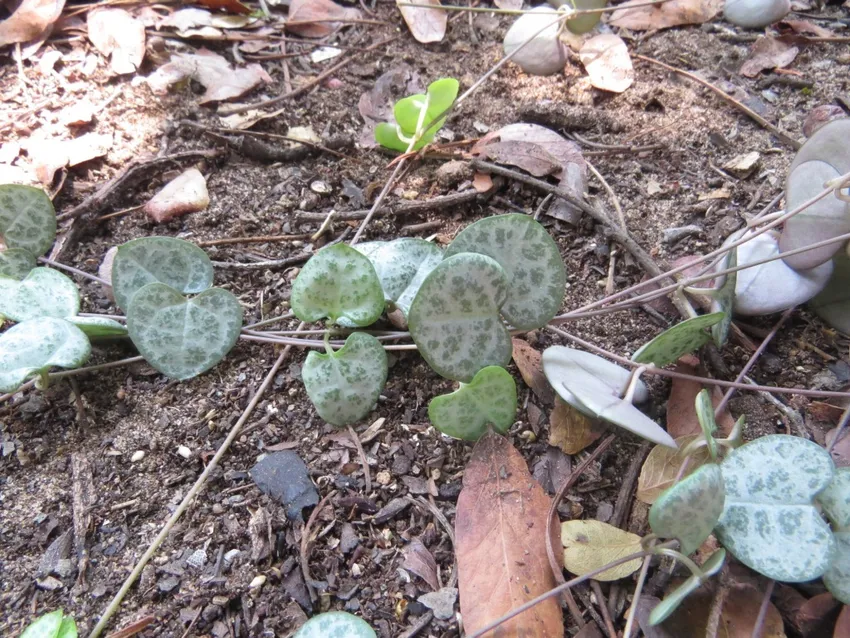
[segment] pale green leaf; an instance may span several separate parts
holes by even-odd
[[[656,626],[668,618],[688,596],[699,588],[701,584],[700,580],[696,575],[692,575],[673,591],[667,594],[662,602],[657,605],[650,614],[649,621],[651,626]],[[725,549],[719,549],[712,554],[701,567],[706,577],[712,576],[719,572],[725,560],[726,554]]]
[[[561,523],[561,538],[564,549],[564,567],[570,572],[579,576],[603,567],[612,562],[642,551],[641,537],[597,520],[571,520]],[[638,558],[607,570],[595,576],[594,580],[609,581],[621,579],[637,571],[641,565],[641,559]]]
[[[388,367],[386,354],[380,342],[374,336],[356,331],[347,338],[343,348],[335,352],[324,354],[312,351],[308,355],[302,370],[302,378],[307,392],[322,419],[334,425],[341,426],[359,421],[372,410],[386,382]]]
[[[10,249],[22,248],[37,256],[42,255],[49,249],[55,238],[57,225],[54,207],[50,199],[42,189],[28,186],[14,185],[0,185],[0,244]]]
[[[87,317],[73,316],[65,319],[78,327],[90,338],[114,337],[127,335],[127,328],[123,325],[111,319],[103,317]]]
[[[836,468],[832,482],[823,491],[818,494],[817,499],[823,507],[824,512],[832,523],[838,528],[844,530],[850,526],[850,467]]]
[[[56,611],[44,614],[28,625],[24,631],[19,638],[57,638],[63,621],[63,609],[58,609]]]
[[[833,267],[832,274],[823,290],[814,297],[808,304],[811,310],[832,327],[844,333],[850,333],[850,257],[845,250],[840,250],[833,258],[832,263]]]
[[[429,418],[434,426],[443,433],[458,439],[476,441],[487,432],[488,425],[492,425],[497,432],[504,435],[515,421],[517,406],[517,395],[515,380],[505,369],[497,366],[489,366],[480,370],[469,384],[462,384],[458,390],[450,394],[438,396],[431,400],[428,410]]]
[[[506,214],[482,219],[468,226],[456,236],[446,251],[446,257],[466,252],[479,253],[495,259],[506,272],[509,282],[508,296],[501,309],[501,314],[517,329],[529,329],[543,326],[556,315],[563,301],[566,282],[566,273],[559,249],[544,227],[532,218],[522,214]]]
[[[711,335],[704,330],[723,320],[724,314],[719,312],[687,319],[661,333],[634,353],[632,360],[638,363],[652,363],[659,367],[665,366],[678,360],[681,356],[693,352],[707,343],[711,339]]]
[[[708,390],[704,389],[698,393],[695,402],[695,412],[708,448],[708,452],[712,459],[717,459],[717,444],[714,435],[717,430],[717,425],[715,419],[715,409]]]
[[[176,290],[162,283],[150,283],[133,294],[127,316],[127,326],[130,337],[142,356],[156,369],[174,379],[183,380],[196,376],[216,365],[234,346],[241,330],[243,310],[234,294],[222,289],[212,288],[188,300]]]
[[[824,584],[834,597],[843,603],[850,605],[850,531],[836,531],[834,535],[836,549],[828,568],[823,575]]]
[[[397,126],[393,123],[381,122],[376,125],[375,132],[375,138],[378,144],[386,148],[398,151],[403,153],[407,151],[409,144],[399,139]]]
[[[64,616],[56,638],[78,638],[78,632],[76,623],[73,617],[69,616]]]
[[[0,250],[0,276],[12,278],[18,280],[25,278],[30,271],[35,268],[37,264],[36,257],[29,251],[25,249],[8,249],[4,251]]]
[[[602,16],[600,12],[581,15],[565,22],[566,26],[572,33],[579,34],[583,34],[589,32],[598,24]],[[570,0],[567,4],[578,10],[595,9],[600,9],[608,5],[608,0]]]
[[[18,322],[41,317],[62,318],[75,315],[79,312],[80,300],[78,289],[72,280],[58,271],[47,268],[34,268],[22,281],[0,276],[0,314]]]
[[[726,341],[732,320],[735,300],[735,293],[737,282],[737,271],[722,276],[718,284],[720,288],[712,298],[711,309],[712,313],[720,312],[724,313],[723,319],[717,323],[711,326],[711,333],[717,347],[721,348]],[[732,250],[728,254],[726,259],[721,261],[719,269],[735,268],[737,264],[737,250]]]
[[[340,611],[332,611],[323,613],[313,617],[303,624],[292,638],[376,638],[376,633],[365,621],[349,613]]]

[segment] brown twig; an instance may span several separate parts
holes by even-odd
[[[360,459],[365,481],[366,494],[370,493],[372,489],[371,476],[367,457],[361,441],[358,435],[351,425],[347,425],[348,432],[357,451]]]
[[[395,203],[391,205],[385,205],[374,214],[379,217],[388,214],[401,215],[416,214],[435,211],[475,201],[486,201],[486,197],[473,189],[448,195],[435,197],[428,200]],[[354,221],[363,220],[370,211],[365,209],[354,211],[342,211],[334,213],[334,219],[341,221]],[[300,212],[295,214],[296,221],[307,222],[323,222],[329,214],[325,213]]]
[[[141,632],[156,620],[156,616],[150,615],[132,623],[121,629],[107,636],[107,638],[130,638]]]
[[[248,237],[235,237],[195,242],[198,247],[206,247],[227,245],[249,243],[265,243],[304,240],[309,239],[310,234],[298,234],[294,235],[291,234],[287,235],[272,235]]]
[[[633,487],[640,473],[644,460],[649,453],[652,445],[648,442],[644,442],[633,455],[628,468],[621,484],[610,521],[610,524],[616,527],[622,527],[625,523],[633,498]]]
[[[590,585],[596,598],[598,607],[599,607],[604,624],[608,634],[612,638],[617,638],[618,635],[613,623],[605,597],[602,591],[601,586],[597,580],[591,580]]]
[[[712,598],[706,625],[705,638],[717,638],[719,631],[722,615],[722,611],[729,591],[729,587],[727,583],[726,569],[724,569],[716,580],[715,587]]]
[[[316,596],[315,589],[312,584],[313,582],[309,566],[310,536],[310,531],[323,508],[331,498],[336,495],[337,491],[332,489],[319,503],[312,512],[302,531],[300,547],[300,559],[302,574],[312,602],[316,602]]]

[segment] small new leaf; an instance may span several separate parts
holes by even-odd
[[[77,315],[80,307],[80,299],[77,287],[72,280],[58,271],[47,268],[35,268],[21,281],[6,277],[0,277],[0,314],[16,322],[42,317],[62,318]]]
[[[57,226],[54,207],[50,199],[42,189],[18,185],[0,185],[0,245],[8,249],[24,249],[37,256],[43,255],[50,247],[55,238]]]
[[[667,595],[664,600],[655,607],[650,615],[649,621],[651,626],[655,626],[661,623],[669,617],[689,595],[698,589],[703,582],[695,575],[691,575],[688,579]],[[727,552],[723,549],[719,549],[712,554],[702,566],[704,578],[710,577],[721,570]]]
[[[632,360],[638,363],[652,363],[660,367],[666,366],[678,360],[681,356],[693,352],[707,343],[711,339],[711,335],[704,330],[724,320],[725,313],[717,312],[711,314],[690,318],[664,331],[648,343],[643,346],[632,356]]]
[[[72,323],[82,330],[90,339],[124,336],[128,334],[127,328],[121,324],[111,319],[103,317],[85,317],[75,316],[73,317],[66,317],[66,320]]]
[[[717,427],[714,414],[715,410],[709,391],[703,388],[698,394],[695,401],[695,407],[696,415],[706,442],[709,454],[713,460],[717,460],[717,443],[714,437]]]

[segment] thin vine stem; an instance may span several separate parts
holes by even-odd
[[[556,14],[559,12],[555,9],[541,11],[501,9],[486,7],[469,7],[454,5],[440,5],[438,8],[431,4],[404,2],[400,2],[396,5],[400,7],[425,8],[433,9],[437,8],[449,11],[464,12],[476,12],[509,15],[520,15],[532,13],[539,15]],[[627,9],[664,4],[670,0],[648,0],[642,3],[631,4],[626,7],[621,6],[603,7],[604,8],[574,10],[569,14],[570,18],[584,15],[608,13],[623,9]]]
[[[64,270],[82,277],[96,282],[111,288],[111,283],[97,276],[68,265],[60,263],[44,257],[38,257],[39,262],[60,270]]]

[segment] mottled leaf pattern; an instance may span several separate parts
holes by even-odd
[[[293,638],[376,638],[376,633],[365,621],[347,612],[335,611],[320,614],[312,618],[302,625]]]
[[[835,474],[832,481],[825,490],[818,494],[817,499],[823,507],[824,512],[835,527],[849,532],[846,528],[850,527],[850,466],[835,469]]]
[[[16,322],[42,317],[62,318],[75,315],[79,312],[80,300],[78,289],[72,280],[58,271],[47,268],[34,268],[22,281],[0,276],[0,314]]]
[[[226,290],[215,288],[207,290],[191,299],[187,299],[176,290],[162,283],[151,283],[134,293],[127,315],[127,326],[129,334],[140,353],[155,368],[173,379],[184,380],[196,376],[217,364],[233,347],[241,330],[243,310],[235,296]]]
[[[463,252],[443,260],[424,281],[411,306],[408,319],[411,335],[423,357],[438,374],[458,381],[469,382],[479,370],[489,365],[506,366],[510,361],[512,349],[510,336],[499,315],[499,309],[507,298],[508,280],[505,272],[496,261],[484,255]]]
[[[828,568],[823,575],[823,581],[825,585],[835,598],[845,604],[850,605],[850,531],[838,531],[833,534],[836,546],[835,552]]]
[[[103,317],[85,317],[75,316],[73,317],[66,317],[66,320],[72,323],[82,330],[89,338],[97,338],[127,335],[127,328],[123,325],[111,319]]]
[[[834,475],[834,467],[830,454],[813,442],[789,435],[768,435],[752,441],[729,453],[721,466],[726,493],[725,507],[715,532],[722,544],[743,563],[767,577],[784,582],[804,582],[821,576],[829,565],[835,546],[831,531],[812,503],[813,498],[829,485]]]
[[[50,247],[55,238],[57,226],[54,207],[50,199],[42,189],[28,186],[14,185],[0,185],[0,251],[4,248],[18,248],[25,249],[37,256],[43,255]]]
[[[660,537],[667,539],[675,538],[681,542],[680,551],[686,555],[693,553],[710,535],[721,515],[725,499],[725,493],[722,475],[719,465],[708,463],[666,490],[655,502],[650,510],[649,521],[652,531]]]
[[[25,249],[8,249],[4,251],[0,250],[0,276],[21,280],[37,265],[36,258],[32,253]]]
[[[206,253],[190,242],[170,237],[146,237],[127,242],[119,247],[115,256],[112,269],[112,282],[115,299],[120,308],[127,310],[135,293],[147,284],[157,282],[167,285],[182,294],[200,293],[209,288],[213,281],[213,267]]]
[[[47,371],[52,367],[77,368],[89,358],[91,350],[88,338],[75,326],[61,319],[42,317],[17,324],[0,335],[0,392],[11,392],[15,390],[29,378]]]
[[[506,272],[509,281],[508,296],[501,308],[501,314],[517,329],[530,329],[544,325],[557,314],[563,301],[566,282],[566,272],[558,247],[543,226],[529,216],[520,214],[507,214],[486,218],[473,223],[458,234],[447,249],[446,257],[466,252],[484,254],[496,260]]]
[[[293,283],[291,294],[292,310],[301,321],[314,322],[327,317],[334,323],[341,318],[347,319],[356,326],[368,326],[379,318],[384,308],[384,295],[376,272],[368,258],[353,248],[343,244],[335,244],[319,251],[307,262]]]
[[[695,411],[704,437],[707,443],[708,453],[712,459],[717,459],[717,443],[713,435],[717,430],[717,426],[714,413],[715,409],[709,391],[703,388],[698,394],[695,400]]]
[[[711,300],[711,313],[721,312],[725,314],[723,319],[717,323],[711,326],[711,333],[717,347],[721,348],[726,341],[732,320],[737,280],[737,272],[733,272],[723,276],[719,283],[720,288]],[[719,269],[737,268],[737,248],[729,252],[726,259],[720,262]]]
[[[356,422],[366,416],[375,405],[386,382],[388,367],[386,354],[380,342],[374,336],[356,331],[347,338],[343,348],[333,353],[322,354],[314,351],[309,353],[302,370],[302,378],[307,392],[321,417],[330,424],[341,426]]]
[[[428,410],[429,418],[434,426],[443,433],[458,439],[477,441],[487,430],[488,425],[492,425],[499,434],[506,434],[515,419],[517,407],[517,394],[515,380],[505,369],[497,366],[488,366],[479,371],[470,384],[462,384],[458,390],[452,393],[435,397],[430,403]]]
[[[668,618],[688,596],[699,588],[701,584],[700,580],[696,575],[692,575],[668,595],[651,612],[649,620],[651,626],[656,626]],[[718,549],[702,564],[702,569],[707,578],[719,572],[725,560],[726,554],[725,549]]]
[[[632,360],[638,363],[653,363],[657,366],[662,367],[674,362],[684,355],[693,352],[707,343],[711,339],[711,335],[704,330],[724,320],[724,313],[713,313],[685,320],[661,333],[634,353]]]

